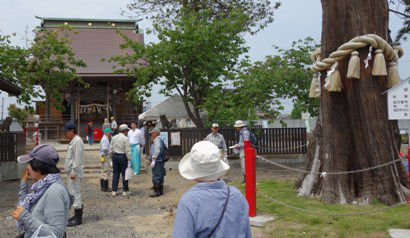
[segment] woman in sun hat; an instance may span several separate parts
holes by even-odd
[[[51,145],[42,144],[37,146],[27,155],[21,156],[17,159],[19,163],[28,163],[21,181],[21,186],[19,196],[19,200],[17,208],[12,212],[12,216],[16,219],[18,228],[25,232],[16,237],[31,237],[41,225],[39,236],[49,236],[53,234],[56,237],[65,237],[65,233],[69,211],[71,205],[71,201],[69,193],[61,179],[60,172],[56,165],[59,160],[58,154]],[[32,193],[29,193],[28,184],[29,175],[35,182],[31,187]]]
[[[173,230],[172,237],[184,238],[185,237],[207,237],[246,238],[251,237],[251,233],[248,213],[249,207],[244,197],[240,191],[232,186],[228,186],[221,178],[229,170],[230,166],[220,159],[220,152],[217,146],[208,141],[202,141],[197,143],[192,147],[191,152],[184,156],[179,165],[179,171],[181,176],[189,180],[193,180],[198,183],[184,194],[181,198],[178,204]]]

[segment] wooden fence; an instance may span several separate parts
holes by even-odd
[[[306,154],[307,148],[307,137],[306,128],[255,128],[250,131],[255,134],[258,142],[256,148],[258,154]],[[172,129],[168,131],[168,146],[170,155],[177,157],[187,154],[195,143],[202,140],[210,133],[210,129]],[[234,128],[224,129],[222,128],[218,131],[224,136],[227,146],[228,147],[237,144],[239,140],[239,134]],[[172,133],[179,133],[180,139],[180,145],[171,145],[171,137]],[[147,143],[145,150],[149,154],[149,143]],[[147,132],[146,137],[146,141],[151,141]],[[231,149],[228,154],[232,153]]]
[[[10,161],[16,161],[17,157],[26,153],[26,141],[25,134],[23,133],[0,133],[0,164],[1,162]]]

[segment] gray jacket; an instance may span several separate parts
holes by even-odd
[[[41,236],[51,235],[50,231],[52,231],[56,237],[63,237],[67,226],[70,206],[70,196],[62,180],[58,180],[47,189],[37,203],[33,205],[30,212],[24,210],[20,217],[19,221],[25,225],[26,229],[24,238],[30,238],[40,225],[43,224],[43,225],[39,234]],[[29,193],[28,184],[22,181],[19,196],[23,196]]]

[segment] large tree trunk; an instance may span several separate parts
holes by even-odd
[[[386,77],[375,77],[371,75],[372,61],[366,70],[362,61],[366,58],[369,48],[359,49],[361,61],[361,80],[351,80],[346,78],[348,58],[339,62],[339,70],[342,76],[343,90],[339,93],[328,93],[323,87],[326,74],[322,72],[322,87],[320,115],[315,131],[313,141],[310,145],[307,161],[307,169],[311,171],[329,172],[359,170],[388,162],[398,158],[399,151],[395,134],[398,122],[389,122],[387,112],[387,95],[382,93],[387,90],[385,86]],[[398,163],[366,172],[342,175],[331,175],[323,177],[312,174],[306,174],[300,177],[297,183],[299,196],[320,196],[325,202],[334,203],[352,203],[365,204],[375,199],[387,204],[394,204],[405,200],[405,173],[402,164]],[[322,59],[326,57],[344,43],[356,36],[370,33],[377,34],[386,40],[388,36],[388,4],[386,0],[346,0],[342,1],[332,0],[322,0],[323,20],[321,55]]]

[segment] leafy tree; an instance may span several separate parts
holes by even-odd
[[[156,44],[152,43],[145,45],[131,40],[123,35],[126,43],[122,44],[122,48],[130,48],[136,53],[129,55],[120,55],[109,59],[118,63],[121,67],[118,72],[128,73],[137,79],[129,93],[135,101],[140,101],[146,96],[151,96],[152,85],[161,85],[160,94],[169,95],[176,91],[183,99],[188,115],[198,128],[204,126],[200,113],[209,95],[213,94],[216,89],[225,87],[227,81],[233,77],[233,70],[237,64],[238,57],[249,50],[244,46],[243,31],[248,21],[248,16],[236,11],[226,14],[219,14],[220,18],[215,18],[210,10],[205,10],[199,13],[193,13],[189,11],[184,11],[179,20],[173,20],[174,28],[169,28],[160,24],[154,24],[154,29],[158,34],[160,42]],[[193,104],[193,109],[189,108],[189,103]]]
[[[256,112],[260,112],[267,116],[275,118],[283,108],[280,103],[275,94],[272,87],[271,78],[267,77],[264,71],[259,68],[261,62],[251,64],[247,58],[240,63],[235,73],[234,79],[230,80],[231,86],[227,88],[214,88],[204,105],[204,109],[208,112],[207,125],[213,122],[217,122],[223,125],[232,125],[234,121],[239,119],[251,121],[259,119]]]
[[[29,114],[33,113],[33,111],[32,109],[27,107],[23,109],[22,108],[18,108],[15,104],[11,104],[8,108],[8,115],[13,118],[17,119],[18,123],[24,128],[24,122],[27,118]]]
[[[150,17],[155,23],[160,24],[164,27],[172,27],[175,23],[177,21],[183,18],[187,11],[194,13],[199,13],[203,11],[207,11],[209,17],[228,17],[229,19],[230,12],[241,12],[248,17],[246,20],[245,29],[243,29],[254,33],[265,27],[274,20],[274,10],[280,6],[280,2],[278,1],[272,4],[270,0],[255,0],[251,1],[245,0],[234,1],[226,0],[195,0],[191,1],[183,0],[132,0],[130,4],[127,5],[128,11],[139,16],[143,16],[150,15]],[[123,14],[127,14],[124,10]]]
[[[278,105],[277,98],[291,98],[295,104],[305,112],[309,112],[313,116],[318,116],[319,100],[308,98],[312,74],[310,67],[313,63],[310,57],[310,53],[314,51],[318,46],[311,37],[293,42],[292,48],[285,50],[275,46],[277,54],[266,57],[265,61],[259,61],[252,64],[248,62],[243,63],[245,70],[241,72],[241,78],[246,80],[238,84],[243,84],[245,88],[249,89],[251,94],[263,104],[257,106],[266,111],[274,115],[276,106],[272,107],[272,102],[276,102],[273,105]],[[264,98],[268,98],[270,100],[263,101]]]
[[[299,102],[301,101],[296,101],[293,106],[293,108],[290,115],[290,119],[301,119],[302,117],[302,113],[305,112],[306,108]]]
[[[389,11],[394,13],[398,16],[403,20],[403,26],[398,32],[395,41],[396,45],[397,44],[402,40],[406,41],[407,39],[407,35],[409,34],[410,30],[410,0],[389,0]]]
[[[0,36],[0,76],[9,81],[19,86],[23,89],[23,93],[19,96],[19,100],[29,104],[32,97],[45,97],[32,85],[40,85],[46,93],[47,97],[55,98],[54,103],[55,108],[61,108],[61,91],[69,87],[71,83],[78,82],[87,85],[77,76],[76,67],[84,67],[87,65],[81,60],[76,58],[74,53],[71,47],[69,38],[71,34],[75,33],[72,28],[65,27],[61,27],[55,30],[45,30],[38,32],[31,46],[28,49],[11,45],[10,36]]]

